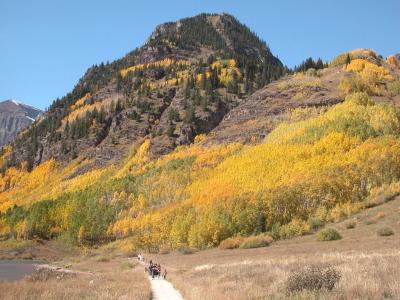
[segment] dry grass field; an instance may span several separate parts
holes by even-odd
[[[190,255],[173,254],[152,256],[155,260],[160,262],[168,268],[170,278],[173,283],[183,294],[186,299],[191,300],[206,299],[210,300],[223,299],[237,300],[246,299],[351,299],[400,299],[400,199],[398,199],[362,212],[356,215],[352,219],[327,226],[337,229],[343,237],[342,240],[322,242],[316,241],[316,235],[310,235],[299,238],[274,243],[270,247],[245,250],[222,250],[216,249],[198,252]],[[327,266],[330,265],[340,273],[341,278],[332,291],[325,290],[311,291],[304,290],[296,293],[289,293],[287,289],[287,282],[290,275],[310,266]],[[380,236],[376,233],[383,227],[391,227],[395,235],[387,236]],[[353,223],[354,227],[347,230],[349,221]]]
[[[30,299],[66,299],[64,300],[79,299],[121,299],[146,300],[151,299],[151,293],[150,286],[141,266],[134,261],[126,258],[115,258],[94,257],[90,258],[83,258],[67,259],[56,264],[83,272],[72,275],[65,275],[61,278],[54,275],[47,278],[26,278],[22,280],[13,282],[0,282],[0,299],[15,300]]]

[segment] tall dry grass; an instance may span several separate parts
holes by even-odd
[[[201,300],[206,296],[208,300],[227,299],[233,300],[262,299],[349,299],[381,299],[385,298],[400,299],[400,250],[389,250],[380,252],[364,252],[360,251],[334,252],[319,254],[312,253],[275,259],[266,259],[262,261],[252,261],[250,257],[245,261],[215,265],[211,264],[198,266],[189,270],[182,270],[171,275],[171,279],[176,287],[183,293],[185,298],[191,300]],[[341,279],[332,291],[304,291],[289,295],[286,288],[288,277],[294,272],[314,264],[329,264],[341,273]]]
[[[113,272],[100,273],[93,275],[85,275],[79,274],[73,277],[69,277],[62,279],[53,278],[45,281],[33,281],[26,278],[22,280],[14,282],[0,282],[0,299],[9,300],[28,300],[35,299],[74,300],[89,299],[110,300],[112,299],[147,300],[151,299],[151,292],[149,283],[141,268],[137,268],[124,272],[118,269]]]

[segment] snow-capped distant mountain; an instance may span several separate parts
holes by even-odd
[[[12,141],[19,131],[25,128],[35,121],[42,113],[42,111],[33,107],[24,104],[14,100],[7,100],[0,103],[0,147]]]

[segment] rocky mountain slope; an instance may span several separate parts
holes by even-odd
[[[40,121],[18,137],[13,146],[13,153],[5,166],[17,166],[26,160],[29,169],[51,158],[67,163],[79,156],[84,159],[91,159],[92,167],[101,166],[120,159],[127,154],[132,145],[140,144],[144,138],[151,137],[151,152],[154,157],[170,152],[178,145],[190,144],[196,135],[210,132],[233,107],[246,100],[253,91],[282,76],[286,70],[280,61],[272,55],[267,45],[245,26],[228,14],[216,15],[202,14],[194,17],[163,24],[157,27],[146,43],[121,59],[109,64],[103,64],[90,68],[77,84],[71,93],[53,103]]]
[[[349,92],[367,89],[364,84],[360,84],[361,79],[354,80],[354,70],[347,70],[344,60],[347,54],[341,54],[329,66],[319,70],[312,69],[286,76],[258,90],[241,103],[226,114],[221,122],[213,129],[204,144],[237,142],[246,143],[262,141],[275,127],[284,121],[288,121],[289,114],[295,109],[312,110],[316,113],[338,103],[342,102]],[[386,61],[376,55],[373,51],[364,49],[357,49],[348,53],[349,57],[362,65],[364,61],[371,62],[375,73],[388,71],[392,78],[399,78],[400,55],[390,56]],[[378,79],[376,74],[372,75],[360,67],[363,73],[361,77],[369,78],[371,85],[377,85],[367,91],[375,101],[388,103],[400,106],[399,88],[396,82],[386,83],[382,79]],[[382,91],[387,87],[390,91]],[[374,80],[380,83],[373,83]]]
[[[17,102],[13,100],[7,100],[0,103],[0,147],[1,147],[12,141],[17,134],[23,129],[24,129],[34,122],[42,112],[41,110]]]

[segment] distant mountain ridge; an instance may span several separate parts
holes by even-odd
[[[6,100],[1,102],[0,103],[0,147],[1,147],[12,141],[17,134],[23,129],[27,127],[35,121],[43,112],[39,109],[33,107],[13,100]]]

